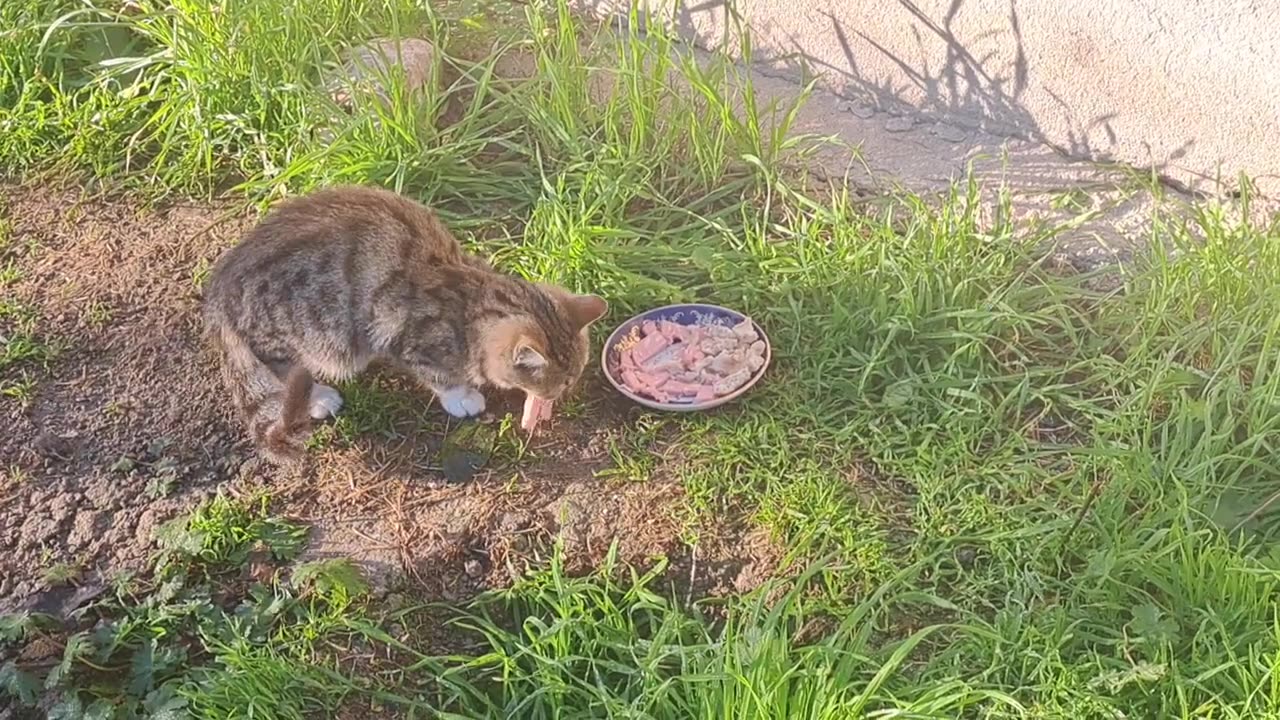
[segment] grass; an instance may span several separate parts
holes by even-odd
[[[376,704],[423,717],[603,717],[1254,718],[1280,713],[1274,678],[1280,652],[1275,603],[1280,557],[1274,550],[1279,491],[1276,341],[1280,334],[1280,225],[1258,225],[1207,205],[1188,218],[1152,217],[1150,251],[1123,272],[1121,291],[1102,293],[1043,268],[1040,242],[1054,231],[978,222],[978,187],[960,186],[940,204],[903,194],[869,205],[796,172],[810,141],[787,133],[794,108],[759,108],[747,77],[729,63],[698,64],[662,34],[596,34],[559,5],[535,3],[519,25],[496,32],[475,8],[388,0],[355,13],[338,0],[139,4],[129,15],[74,2],[9,0],[0,15],[0,164],[7,172],[72,171],[158,195],[235,192],[257,202],[335,182],[382,183],[436,204],[471,246],[510,271],[609,296],[616,315],[672,301],[704,299],[746,310],[770,332],[778,359],[769,379],[737,410],[711,417],[675,419],[690,516],[739,515],[771,531],[805,575],[717,609],[674,605],[651,576],[612,567],[590,578],[568,578],[556,565],[463,610],[453,626],[484,650],[432,658],[342,602],[337,617],[283,581],[263,583],[244,602],[268,627],[188,614],[174,620],[200,649],[160,704],[180,697],[198,715],[326,713],[343,701]],[[417,97],[398,87],[390,109],[363,98],[350,116],[331,106],[320,81],[347,37],[352,43],[383,34],[424,34],[446,47],[497,45],[492,53],[449,61],[444,90]],[[297,537],[260,510],[208,513],[167,543],[169,557],[201,586],[218,579],[197,568],[251,563],[244,539],[269,535],[295,549]],[[396,659],[366,673],[326,664],[321,640],[335,623],[393,649]],[[397,431],[376,383],[347,394],[354,411],[335,439]],[[619,477],[644,482],[655,417],[615,443]],[[504,53],[528,58],[530,80],[503,81],[497,68]]]

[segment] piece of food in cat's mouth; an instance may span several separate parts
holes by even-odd
[[[553,401],[540,398],[531,393],[527,393],[523,409],[521,428],[527,432],[532,433],[540,421],[550,420],[552,413]]]

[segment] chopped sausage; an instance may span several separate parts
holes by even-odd
[[[638,364],[644,364],[668,346],[671,342],[666,337],[659,333],[655,333],[646,336],[631,350],[633,358]]]

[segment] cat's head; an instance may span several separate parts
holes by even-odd
[[[607,313],[608,303],[597,295],[579,295],[555,286],[540,284],[529,288],[529,296],[522,313],[495,323],[485,338],[484,375],[488,381],[502,388],[517,389],[547,400],[555,400],[576,384],[589,360],[589,327]]]

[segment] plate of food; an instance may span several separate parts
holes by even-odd
[[[763,377],[771,361],[771,344],[760,326],[744,314],[716,305],[691,303],[659,307],[636,315],[619,326],[605,342],[602,352],[602,364],[606,378],[622,394],[641,405],[660,410],[684,412],[708,410],[732,401],[746,393]]]

